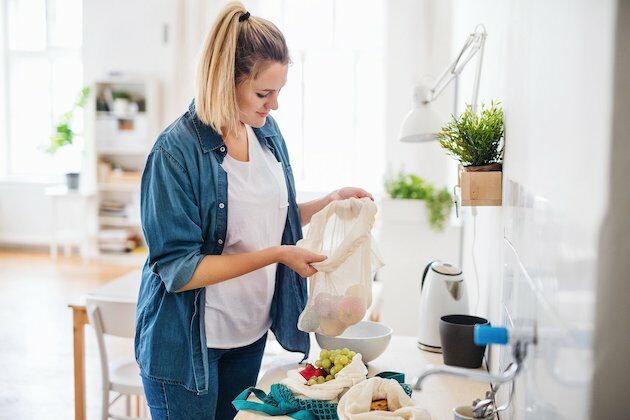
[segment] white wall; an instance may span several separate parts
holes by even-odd
[[[458,1],[454,4],[454,33],[464,34],[480,22],[486,25],[488,36],[481,92],[482,101],[500,97],[504,104],[506,127],[506,147],[504,171],[504,203],[502,209],[480,209],[477,222],[477,253],[482,296],[489,301],[480,311],[489,314],[492,322],[510,325],[533,318],[538,324],[540,342],[530,354],[525,373],[518,379],[516,397],[509,418],[587,418],[592,357],[591,345],[595,295],[598,237],[607,198],[611,120],[611,74],[615,1],[560,1],[535,2],[521,1],[508,2],[486,0],[474,2]],[[471,248],[471,217],[467,214],[465,251]],[[464,270],[471,273],[471,259],[468,252]],[[510,359],[504,350],[500,363],[503,368]],[[466,87],[462,86],[461,94],[466,97]]]
[[[49,201],[44,194],[46,185],[37,183],[11,182],[1,182],[0,187],[0,244],[27,246],[41,246],[49,243],[51,232],[51,214],[52,208]]]
[[[413,88],[418,83],[428,77],[435,79],[452,60],[452,54],[450,46],[451,30],[451,9],[452,1],[408,0],[386,1],[387,15],[386,68],[386,151],[387,169],[395,174],[404,167],[405,171],[415,173],[440,187],[446,186],[451,174],[451,161],[442,151],[436,142],[421,144],[400,143],[398,139],[399,128],[407,112],[411,109]],[[453,89],[449,87],[435,103],[436,110],[446,117],[452,112]]]

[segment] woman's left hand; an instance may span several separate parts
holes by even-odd
[[[360,188],[352,187],[345,187],[338,190],[334,191],[330,194],[331,201],[348,199],[351,198],[362,198],[367,197],[374,201],[373,196],[368,192]]]

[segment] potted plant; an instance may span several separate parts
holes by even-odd
[[[482,106],[480,113],[474,113],[470,105],[467,105],[465,112],[459,117],[453,116],[452,121],[442,128],[438,136],[439,143],[446,151],[460,162],[459,177],[459,183],[461,190],[461,205],[477,205],[484,206],[501,205],[502,191],[502,167],[504,136],[503,111],[499,102],[492,101],[489,107]]]
[[[54,155],[60,152],[66,155],[66,160],[74,160],[75,165],[66,172],[66,181],[69,189],[78,189],[79,181],[79,174],[75,169],[80,166],[80,161],[77,165],[76,161],[80,159],[81,151],[76,150],[75,138],[76,134],[73,130],[72,124],[76,110],[84,107],[90,92],[90,87],[84,87],[80,92],[71,110],[63,114],[58,122],[54,127],[54,131],[50,139],[50,144],[47,150],[49,153]],[[72,159],[73,155],[80,157]]]
[[[443,188],[438,190],[432,185],[416,175],[400,172],[397,177],[386,181],[385,186],[386,190],[391,198],[406,199],[424,200],[428,212],[429,224],[431,228],[437,231],[443,231],[448,216],[449,216],[452,203],[452,198],[446,188]]]

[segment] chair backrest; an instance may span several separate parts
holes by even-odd
[[[98,334],[108,335],[120,337],[133,338],[135,335],[135,321],[136,303],[128,300],[95,296],[89,296],[86,300],[86,307],[90,324],[93,325]]]

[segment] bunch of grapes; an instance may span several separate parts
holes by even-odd
[[[351,362],[356,353],[357,352],[351,351],[347,348],[331,350],[322,349],[320,353],[320,358],[315,362],[315,366],[322,369],[326,372],[326,376],[317,376],[311,377],[308,381],[309,385],[319,384],[333,380],[340,371]]]

